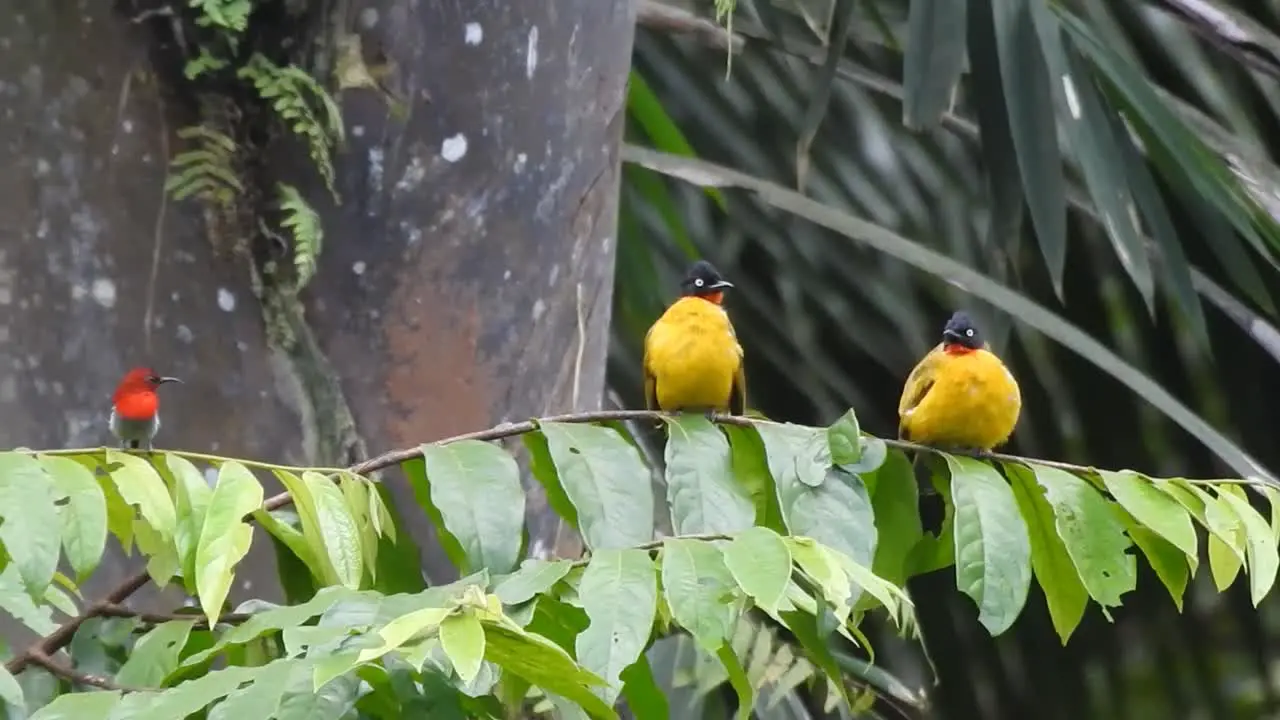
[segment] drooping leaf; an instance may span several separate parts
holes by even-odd
[[[591,624],[576,638],[576,656],[583,667],[594,672],[607,682],[608,686],[595,689],[596,694],[607,703],[614,703],[621,689],[619,679],[622,671],[632,664],[644,649],[651,633],[657,606],[657,574],[653,562],[646,551],[630,549],[619,550],[605,549],[593,554],[582,577],[578,595]]]
[[[523,561],[517,571],[497,581],[493,592],[507,605],[518,605],[549,589],[563,578],[573,567],[573,561],[563,559],[550,561],[531,558]]]
[[[420,607],[392,619],[377,631],[378,643],[370,643],[356,650],[332,654],[317,661],[313,670],[313,683],[316,690],[338,677],[346,674],[361,664],[381,657],[387,653],[402,647],[417,635],[437,629],[443,621],[453,610],[447,607]]]
[[[770,470],[777,489],[778,503],[787,528],[792,535],[806,536],[846,553],[859,564],[869,567],[873,564],[876,545],[876,525],[870,498],[861,478],[838,467],[832,467],[826,429],[758,422],[757,427],[766,447]]]
[[[223,634],[211,648],[191,655],[183,660],[182,667],[194,667],[232,645],[248,643],[270,632],[298,626],[327,611],[341,601],[367,597],[376,597],[371,594],[357,593],[341,587],[328,587],[320,589],[310,600],[296,605],[279,607],[255,613],[247,620]]]
[[[34,456],[20,452],[2,452],[0,457],[0,536],[6,552],[28,592],[37,597],[41,596],[52,581],[60,555],[60,534],[49,530],[60,527],[54,482]]]
[[[1135,558],[1127,552],[1131,543],[1108,503],[1087,481],[1059,469],[1032,463],[1030,467],[1054,512],[1055,526],[1089,595],[1105,609],[1121,605],[1121,596],[1136,587],[1137,575]]]
[[[444,527],[462,547],[467,561],[459,570],[464,574],[485,568],[494,573],[506,573],[513,569],[518,561],[525,510],[525,498],[515,460],[498,445],[481,441],[466,440],[444,444],[422,445],[431,502],[439,510]]]
[[[799,641],[810,661],[824,672],[841,699],[848,705],[850,699],[845,685],[843,675],[833,656],[829,639],[830,627],[823,628],[820,617],[805,612],[796,610],[782,613],[783,620]]]
[[[635,448],[613,429],[585,424],[543,423],[540,428],[565,495],[575,507],[580,530],[586,544],[592,551],[633,546],[648,541],[653,535],[654,505],[649,471]]]
[[[1275,582],[1280,563],[1275,539],[1267,522],[1250,504],[1242,489],[1233,485],[1221,485],[1217,488],[1219,498],[1230,505],[1242,522],[1247,560],[1247,571],[1249,575],[1251,600],[1256,607],[1271,589]]]
[[[320,538],[325,553],[334,572],[331,582],[336,582],[353,589],[360,586],[363,570],[363,559],[360,532],[340,490],[330,479],[314,471],[307,471],[301,477],[313,501]]]
[[[665,469],[668,501],[671,508],[673,529],[676,534],[727,533],[751,527],[754,523],[755,508],[746,488],[734,479],[729,441],[722,432],[705,417],[694,414],[686,414],[667,423],[668,437],[665,452]]]
[[[67,501],[60,508],[62,532],[62,545],[67,558],[79,581],[86,579],[96,568],[104,552],[107,533],[107,514],[106,499],[94,475],[83,465],[69,458],[42,454],[39,460],[58,493],[66,495]]]
[[[1188,511],[1168,494],[1160,491],[1151,480],[1131,471],[1116,472],[1100,470],[1096,471],[1107,490],[1123,508],[1131,514],[1138,522],[1186,553],[1192,572],[1198,564],[1198,545],[1195,530]]]
[[[863,479],[869,487],[877,539],[874,557],[871,567],[877,575],[894,584],[901,585],[905,583],[909,572],[908,561],[911,553],[924,536],[918,507],[919,497],[911,463],[901,451],[896,449],[889,452],[878,470]],[[873,488],[868,477],[875,479]]]
[[[139,687],[158,687],[178,667],[182,651],[186,645],[195,620],[175,620],[160,624],[138,639],[130,652],[127,660],[116,675],[115,681],[124,686]]]
[[[663,543],[662,566],[662,588],[674,621],[691,633],[698,644],[709,653],[715,653],[730,637],[739,608],[733,598],[737,585],[725,562],[723,552],[712,543],[678,538],[666,538]]]
[[[378,581],[377,566],[377,556],[380,534],[371,515],[370,484],[368,480],[350,472],[341,474],[338,482],[338,486],[358,531],[360,549],[362,554],[362,566],[371,585]]]
[[[1024,606],[1031,578],[1031,547],[1026,523],[1019,512],[1016,500],[1009,486],[993,468],[972,458],[947,456],[946,460],[952,479],[951,485],[955,510],[954,530],[957,586],[974,600],[979,610],[979,620],[993,636],[1001,634],[1010,627]]]
[[[232,583],[234,568],[248,552],[252,539],[252,529],[242,521],[243,517],[262,506],[264,495],[262,485],[246,467],[235,461],[227,461],[220,466],[217,482],[208,505],[196,552],[196,584],[202,609],[212,622],[216,622]]]
[[[723,550],[725,564],[740,588],[764,609],[776,613],[786,594],[786,588],[791,576],[791,555],[784,540],[770,529],[757,526],[737,534]]]
[[[196,554],[208,506],[212,498],[213,492],[203,474],[188,460],[172,453],[166,453],[164,459],[168,470],[174,481],[175,507],[177,522],[175,532],[175,544],[181,566],[181,570],[190,590],[195,590],[196,566]]]
[[[737,696],[738,708],[734,720],[749,720],[754,709],[755,695],[755,689],[742,665],[740,660],[729,643],[725,643],[716,652],[716,656],[720,661]]]
[[[232,666],[224,669],[212,671],[200,677],[184,682],[172,689],[156,695],[139,709],[144,710],[146,714],[139,717],[176,720],[195,713],[238,689],[244,683],[254,681],[259,671],[258,667]]]
[[[763,441],[754,427],[726,426],[724,430],[730,441],[733,470],[737,483],[744,487],[752,501],[755,513],[755,524],[767,527],[781,534],[787,533],[778,504],[778,496],[769,470],[767,457]]]
[[[7,713],[12,713],[19,708],[25,708],[26,704],[22,688],[6,667],[0,665],[0,700],[4,703],[0,708],[7,709]]]
[[[1088,601],[1088,594],[1056,529],[1053,509],[1045,498],[1043,488],[1037,483],[1033,472],[1024,465],[1007,463],[1004,465],[1022,516],[1027,525],[1030,543],[1032,568],[1045,596],[1051,620],[1061,642],[1065,645],[1083,617]]]
[[[1147,558],[1149,563],[1169,592],[1177,608],[1181,612],[1183,598],[1191,573],[1185,553],[1162,536],[1142,525],[1124,510],[1116,509],[1130,537]]]
[[[577,703],[593,717],[616,720],[617,713],[592,692],[590,688],[599,687],[603,680],[577,664],[567,652],[545,638],[525,632],[518,627],[485,622],[485,659],[500,665],[504,670],[520,677],[550,693],[555,693]]]
[[[176,526],[176,512],[164,481],[149,463],[136,456],[113,450],[106,450],[107,464],[111,468],[110,473],[120,494],[128,504],[137,507],[143,519],[158,535],[162,541],[172,541]]]
[[[273,720],[340,720],[347,717],[358,699],[361,689],[360,679],[354,673],[333,680],[317,691],[312,687],[311,663],[300,663],[293,668],[290,678]]]
[[[914,2],[910,4],[907,27],[908,34],[903,61],[903,124],[912,129],[929,129],[936,125],[944,111],[949,110],[955,88],[964,69],[966,58],[966,16],[967,0],[956,0],[952,2]]]
[[[440,625],[440,641],[444,651],[464,684],[472,683],[480,671],[484,655],[485,636],[480,621],[473,612],[464,611],[446,618]]]
[[[326,546],[318,514],[317,503],[309,483],[304,481],[302,477],[284,470],[273,470],[273,473],[289,493],[293,501],[293,507],[297,514],[302,534],[320,571],[317,579],[326,584],[336,584],[340,582]]]
[[[0,573],[0,608],[38,635],[46,635],[57,629],[57,623],[53,622],[50,606],[42,603],[37,605],[21,579],[16,563],[10,562]]]
[[[665,695],[655,680],[648,658],[642,653],[636,661],[622,672],[620,677],[623,684],[622,694],[626,701],[628,708],[638,720],[670,720],[670,709]]]

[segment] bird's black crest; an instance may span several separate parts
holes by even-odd
[[[712,264],[704,260],[699,260],[690,265],[681,284],[681,290],[686,295],[697,295],[712,292],[719,292],[733,285],[726,281]]]
[[[983,348],[984,342],[982,336],[970,317],[965,311],[959,310],[954,312],[946,324],[943,331],[943,343],[956,344],[975,349]]]

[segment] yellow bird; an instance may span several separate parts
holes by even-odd
[[[727,313],[722,304],[725,290],[732,287],[708,261],[697,261],[690,266],[681,284],[682,297],[672,304],[650,329],[645,337],[643,361],[646,408],[670,411],[728,412],[739,415],[745,411],[746,395],[743,353]]]
[[[907,378],[899,406],[899,438],[945,449],[988,452],[1006,442],[1016,426],[1021,407],[1020,389],[1015,379],[1000,359],[992,353],[966,313],[957,310],[945,325],[942,342],[924,357]]]

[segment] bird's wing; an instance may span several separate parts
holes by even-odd
[[[739,364],[735,373],[733,387],[730,394],[729,403],[730,412],[735,415],[745,415],[746,405],[746,383],[744,366],[740,359]]]
[[[899,433],[902,434],[904,420],[924,398],[934,385],[935,373],[938,358],[941,351],[941,344],[926,354],[913,369],[905,382],[898,409],[900,424]]]
[[[651,410],[658,409],[656,390],[656,378],[650,369],[650,340],[657,323],[647,331],[644,340],[643,347],[642,370],[644,381],[644,396],[646,409]]]

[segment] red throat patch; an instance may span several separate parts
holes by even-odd
[[[149,390],[133,390],[135,391],[118,392],[114,402],[116,414],[125,419],[145,421],[154,418],[158,410],[159,401],[156,393]]]
[[[958,356],[966,355],[975,351],[974,349],[957,343],[952,343],[944,345],[944,352],[949,355]]]
[[[699,295],[697,296],[716,305],[722,305],[724,294],[722,290]]]

